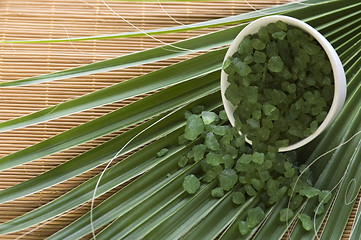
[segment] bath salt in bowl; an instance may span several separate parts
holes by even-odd
[[[282,152],[297,149],[313,140],[331,124],[340,111],[345,101],[346,95],[346,79],[342,64],[335,50],[325,37],[312,27],[304,22],[288,16],[275,15],[261,18],[252,22],[241,31],[231,44],[225,56],[221,74],[221,91],[223,104],[230,123],[238,129],[240,133],[245,135],[247,142],[260,150],[270,145],[275,146]]]

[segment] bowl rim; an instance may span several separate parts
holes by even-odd
[[[286,24],[294,26],[312,35],[318,42],[326,53],[330,61],[333,73],[334,81],[334,92],[333,101],[326,117],[314,133],[298,142],[283,148],[279,148],[279,152],[294,150],[303,146],[310,142],[323,132],[333,121],[341,110],[346,98],[346,89],[347,91],[345,73],[340,59],[335,50],[326,38],[314,28],[308,24],[298,19],[292,17],[281,15],[273,15],[269,16],[265,16],[251,22],[239,32],[239,33],[230,45],[224,58],[223,62],[233,55],[237,50],[239,44],[245,36],[256,33],[260,27],[265,26],[270,23],[280,20],[286,23]],[[236,107],[231,104],[225,97],[225,91],[229,84],[227,80],[228,76],[222,68],[221,73],[221,95],[224,108],[231,125],[234,126],[234,120],[233,113]],[[247,143],[253,144],[250,140],[246,138]]]

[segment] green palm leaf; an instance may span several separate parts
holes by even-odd
[[[137,123],[145,122],[93,149],[39,176],[11,188],[0,191],[0,203],[27,195],[66,180],[112,159],[120,148],[131,140],[120,156],[142,146],[146,146],[106,171],[95,194],[94,188],[101,175],[95,177],[51,202],[13,220],[0,224],[0,234],[17,231],[37,224],[79,206],[93,197],[101,195],[123,183],[133,180],[129,185],[120,189],[88,213],[50,237],[50,239],[78,239],[92,232],[92,225],[96,230],[108,225],[98,233],[97,239],[196,239],[203,237],[210,239],[239,239],[238,221],[244,219],[249,209],[257,205],[260,200],[259,195],[236,207],[231,202],[231,191],[219,199],[211,197],[211,190],[216,184],[215,180],[201,186],[201,190],[194,195],[188,195],[181,187],[184,176],[198,171],[200,167],[197,163],[181,170],[177,165],[177,159],[194,145],[177,146],[177,140],[185,124],[183,110],[201,104],[210,110],[220,108],[221,102],[218,81],[225,48],[206,53],[182,62],[35,113],[5,122],[0,123],[0,130],[5,131],[31,125],[155,90],[164,89],[134,103],[23,150],[0,159],[0,169],[7,169],[74,146]],[[263,11],[267,14],[281,13],[300,18],[312,25],[328,38],[342,59],[348,81],[348,98],[342,112],[330,128],[314,142],[299,150],[299,154],[312,169],[316,186],[322,189],[334,189],[333,202],[326,205],[327,211],[314,221],[316,231],[325,223],[321,239],[340,238],[350,215],[356,195],[361,186],[360,145],[359,135],[361,118],[359,104],[361,86],[360,43],[361,3],[357,1],[305,1],[313,5],[293,3]],[[168,52],[161,47],[52,74],[6,83],[0,86],[13,86],[57,80],[146,63],[181,55],[190,52]],[[288,228],[291,239],[312,239],[316,235],[313,231],[306,232],[298,221],[295,226],[279,222],[279,211],[289,203],[284,199],[266,211],[265,221],[247,235],[244,239],[281,239]],[[227,45],[245,25],[241,25],[207,35],[177,43],[178,47],[184,47],[199,51]],[[192,25],[166,29],[155,30],[149,34],[167,33],[248,21],[261,16],[258,12]],[[317,202],[310,199],[298,211],[313,215]],[[165,157],[155,158],[156,153],[166,146],[171,150]],[[352,239],[356,239],[361,230],[360,223],[356,220]],[[140,33],[111,36],[97,36],[93,38],[130,37]],[[313,163],[315,159],[332,148],[336,149]],[[86,40],[85,37],[71,40]],[[64,174],[65,169],[71,170]]]

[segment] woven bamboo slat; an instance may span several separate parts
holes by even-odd
[[[292,0],[261,0],[214,2],[161,2],[138,2],[106,1],[119,16],[115,15],[101,0],[36,0],[32,1],[16,0],[1,0],[0,5],[0,40],[9,40],[65,38],[137,31],[125,19],[142,30],[154,29],[192,23],[229,16],[288,2]],[[146,37],[122,39],[95,40],[76,42],[18,44],[0,44],[0,81],[8,81],[48,73],[119,56],[132,52],[157,46],[164,42],[168,43],[213,31],[217,28],[206,30],[196,30],[184,33],[170,34],[158,36],[159,41]],[[30,86],[5,88],[0,89],[0,122],[28,114],[46,107],[54,105],[151,71],[181,60],[190,56],[186,56],[136,67]],[[32,126],[3,133],[0,133],[0,157],[27,147],[133,102],[143,96],[136,97]],[[119,134],[121,130],[90,142],[0,173],[0,190],[17,184],[40,174]],[[62,183],[26,197],[0,205],[0,223],[10,220],[48,202],[80,184],[101,171],[105,166],[101,166]],[[40,225],[15,233],[0,237],[0,239],[43,239],[65,226],[89,210],[90,204],[85,204],[80,207]],[[96,200],[98,202],[110,195],[113,191]],[[345,240],[350,229],[345,230]],[[115,191],[123,186],[119,186]]]

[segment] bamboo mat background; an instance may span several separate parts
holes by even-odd
[[[7,40],[62,38],[131,32],[136,30],[112,12],[100,0],[40,0],[36,1],[2,0],[0,4],[0,40]],[[57,71],[119,56],[136,51],[157,46],[161,44],[148,37],[124,39],[93,40],[89,41],[33,44],[0,44],[0,81],[8,81]],[[5,88],[0,89],[0,122],[28,114],[46,107],[54,105],[151,71],[189,57],[187,56],[136,67],[30,86]],[[180,23],[187,24],[224,17],[288,2],[293,0],[250,0],[252,7],[243,0],[222,2],[162,2],[161,7],[158,3],[138,2],[106,1],[121,16],[143,30],[153,29],[178,25]],[[40,124],[0,134],[0,157],[27,147],[128,104],[141,97],[125,100]],[[0,190],[17,184],[40,174],[119,134],[121,130],[90,142],[0,173]],[[0,205],[0,223],[10,220],[46,203],[63,194],[101,171],[105,166],[101,166],[65,182],[26,197]],[[71,222],[89,210],[91,204],[87,204],[40,225],[20,232],[0,237],[0,239],[43,239]],[[161,41],[169,43],[217,30],[216,28],[209,30],[201,30],[157,36]],[[99,198],[98,202],[123,186],[119,187],[113,191]],[[165,13],[164,9],[174,18],[173,20]],[[345,230],[345,240],[350,229]]]

